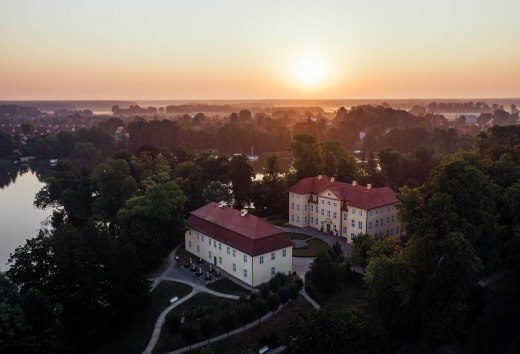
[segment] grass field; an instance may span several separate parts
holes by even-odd
[[[226,278],[222,278],[218,280],[207,285],[207,288],[216,291],[227,294],[236,295],[245,294],[249,294],[252,292],[245,288]]]
[[[329,249],[329,246],[326,242],[319,239],[313,239],[307,242],[308,246],[309,247],[303,248],[297,248],[293,249],[293,256],[296,257],[316,257],[321,251],[325,251],[326,253]]]
[[[193,306],[212,306],[218,309],[224,301],[232,305],[236,301],[218,297],[204,293],[199,293],[178,306],[168,313],[167,317],[175,313],[181,317],[184,311]],[[187,345],[182,339],[180,332],[172,335],[163,325],[159,339],[152,353],[162,353],[174,350],[183,347]],[[215,336],[223,333],[223,329],[219,328]],[[216,317],[218,317],[218,313],[215,313]],[[204,339],[199,337],[199,341]],[[198,350],[196,350],[197,354]]]
[[[97,338],[97,341],[85,352],[97,354],[112,354],[125,353],[130,354],[134,353],[139,354],[144,350],[150,339],[154,325],[161,312],[169,305],[169,299],[176,295],[180,298],[184,297],[191,292],[192,288],[187,285],[171,281],[162,281],[152,292],[149,306],[141,318],[136,320],[130,325],[123,328],[111,328],[111,331],[104,333],[103,338]]]
[[[357,307],[362,305],[365,297],[365,291],[363,281],[363,276],[357,273],[352,273],[350,279],[341,283],[339,291],[335,293],[331,294],[322,293],[314,288],[314,289],[309,295],[322,306],[332,306],[345,305],[351,307]]]

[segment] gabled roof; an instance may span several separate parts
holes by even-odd
[[[284,231],[251,214],[241,215],[239,210],[233,209],[225,206],[221,207],[216,203],[212,202],[190,213],[188,220],[188,226],[234,248],[251,256],[261,255],[266,253],[293,245],[289,238],[286,236]]]
[[[396,194],[390,187],[374,188],[369,188],[358,185],[354,186],[351,184],[341,182],[333,181],[327,176],[316,176],[302,179],[294,185],[289,188],[289,192],[300,194],[319,194],[327,190],[329,190],[341,200],[345,201],[346,205],[367,210],[376,208],[396,203]]]

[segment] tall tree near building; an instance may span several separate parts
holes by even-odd
[[[231,163],[231,168],[230,179],[231,179],[235,203],[234,207],[237,209],[242,209],[247,204],[251,202],[252,197],[253,173],[253,169],[249,163],[245,155],[233,156]]]
[[[299,180],[303,178],[319,175],[323,173],[323,162],[318,145],[315,138],[311,135],[305,134],[301,134],[295,136],[291,146],[291,152],[293,153],[294,161],[294,167],[296,170],[296,179]]]

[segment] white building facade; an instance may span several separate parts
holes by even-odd
[[[349,243],[359,234],[368,234],[378,238],[401,235],[401,226],[397,218],[396,200],[395,193],[389,187],[377,188],[359,186],[355,181],[351,184],[337,182],[332,178],[325,176],[318,176],[303,179],[289,188],[289,224],[300,227],[310,226],[323,232],[346,238]]]
[[[185,235],[185,249],[194,255],[212,264],[241,281],[254,287],[270,280],[277,272],[288,273],[292,272],[292,252],[293,244],[283,231],[255,216],[224,206],[220,206],[216,203],[210,203],[205,206],[192,212],[188,220],[188,229]]]

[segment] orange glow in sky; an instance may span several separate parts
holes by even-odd
[[[364,1],[335,0],[315,1],[278,1],[200,0],[194,1],[52,0],[0,0],[0,100],[25,99],[236,99],[259,98],[455,98],[520,97],[520,23],[516,15],[520,12],[520,1],[463,0],[457,1],[378,0]]]

